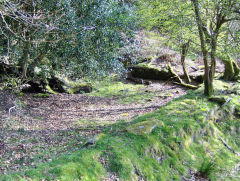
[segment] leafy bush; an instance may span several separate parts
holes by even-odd
[[[3,0],[0,6],[0,12],[4,12],[3,20],[0,24],[4,33],[0,35],[3,39],[0,43],[4,51],[1,51],[0,56],[8,56],[9,61],[12,65],[19,66],[19,72],[23,73],[25,69],[29,77],[33,76],[35,67],[41,68],[41,76],[43,72],[45,76],[53,70],[56,70],[67,75],[75,78],[84,76],[97,77],[100,75],[105,75],[110,72],[121,72],[123,68],[122,64],[117,60],[121,56],[119,50],[126,46],[128,37],[132,37],[132,30],[134,30],[135,20],[134,7],[128,3],[123,3],[119,0],[109,0],[103,1],[99,0],[85,1],[72,0],[64,1],[42,1],[26,3],[23,0],[20,5],[15,4],[15,1],[9,1]],[[25,23],[26,20],[22,19],[22,12],[30,19],[33,19],[34,23],[29,22]],[[18,12],[16,13],[14,8],[16,8]],[[49,61],[45,61],[47,58]]]

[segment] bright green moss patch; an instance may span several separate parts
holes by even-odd
[[[102,180],[109,177],[108,175],[115,175],[123,181],[142,180],[158,181],[165,180],[182,180],[183,176],[187,178],[191,178],[190,170],[201,177],[213,180],[238,180],[240,175],[233,169],[240,161],[239,157],[223,143],[223,141],[236,152],[240,152],[239,135],[240,121],[236,116],[224,117],[227,109],[223,106],[231,105],[235,107],[239,106],[239,96],[235,94],[233,95],[227,95],[232,99],[225,105],[220,107],[217,103],[209,102],[207,98],[198,93],[198,91],[191,91],[188,95],[174,100],[167,105],[152,113],[147,114],[136,119],[129,123],[120,123],[105,129],[102,137],[92,146],[79,148],[79,150],[69,155],[63,156],[47,164],[43,164],[34,169],[15,174],[0,177],[1,180],[13,180],[19,177],[38,180],[44,179],[49,180]],[[214,113],[222,111],[225,113],[215,118]],[[143,131],[139,132],[139,126]]]
[[[130,103],[134,102],[139,103],[143,103],[152,98],[156,96],[156,93],[154,92],[149,92],[151,91],[146,92],[144,88],[144,85],[135,85],[121,82],[115,81],[108,81],[104,82],[100,82],[98,85],[94,86],[96,87],[96,90],[89,95],[101,97],[114,98],[114,97],[118,98],[119,103],[125,104],[126,103]]]
[[[160,122],[161,121],[147,120],[149,121],[145,121],[134,124],[128,127],[127,128],[128,132],[138,135],[142,135],[151,133],[155,127],[158,127],[156,126],[161,125]]]
[[[103,83],[103,82],[99,85],[99,89],[97,86],[97,91],[93,92],[91,95],[95,96],[104,97],[108,97],[129,95],[133,95],[139,92],[142,87],[143,89],[143,85],[134,85],[121,82],[107,82]]]
[[[38,94],[34,94],[33,97],[40,98],[45,98],[50,96],[49,93],[40,93]]]
[[[53,94],[57,94],[58,93],[53,90],[52,89],[48,84],[46,87],[46,88],[49,93]]]
[[[117,101],[122,104],[135,103],[144,103],[150,101],[154,101],[155,96],[156,97],[170,97],[174,96],[166,90],[167,91],[161,91],[161,92],[153,90],[154,91],[149,90],[148,91],[144,85],[135,85],[118,81],[109,81],[105,80],[107,81],[100,82],[94,86],[95,90],[90,94],[88,95],[93,96],[111,98],[117,98]]]

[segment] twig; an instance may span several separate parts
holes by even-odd
[[[8,115],[9,119],[11,116],[11,111],[16,108],[16,106],[12,106],[14,107],[9,108]]]
[[[173,82],[174,84],[183,86],[184,87],[191,89],[198,89],[199,87],[194,85],[183,83],[185,82],[180,83],[176,82]]]
[[[220,137],[219,136],[219,140],[223,143],[225,147],[233,153],[238,156],[240,156],[240,153],[237,152],[229,145]]]

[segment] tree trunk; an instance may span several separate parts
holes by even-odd
[[[194,8],[196,19],[196,20],[198,27],[199,35],[201,44],[201,48],[203,56],[204,63],[205,67],[204,82],[204,94],[208,96],[212,96],[213,92],[213,82],[210,78],[209,73],[210,73],[209,69],[208,60],[208,53],[206,47],[206,43],[204,38],[203,29],[202,21],[200,17],[199,6],[198,0],[192,0],[192,1]]]
[[[230,60],[222,59],[223,64],[224,62],[225,68],[223,79],[227,81],[232,81],[238,79],[238,78],[240,71],[240,70],[237,64],[234,60],[228,59]]]
[[[32,66],[33,70],[37,65],[41,63],[44,58],[44,56],[45,58],[49,50],[50,45],[49,47],[49,43],[50,44],[48,41],[45,45],[45,46],[40,52],[38,56],[34,59],[30,65],[31,68]]]
[[[21,66],[22,73],[22,77],[25,78],[27,74],[27,69],[28,65],[27,65],[30,59],[30,50],[29,52],[30,47],[30,43],[28,40],[24,42],[23,53],[22,61]]]
[[[210,43],[211,47],[211,65],[209,73],[209,81],[210,79],[209,85],[210,83],[209,88],[210,88],[209,90],[210,96],[212,96],[214,92],[213,81],[215,76],[216,66],[216,52],[217,42],[218,30],[215,31],[217,31],[214,36],[211,37],[211,45]]]
[[[240,69],[237,63],[233,60],[232,61],[232,62],[234,70],[234,77],[238,77],[240,72]]]
[[[190,43],[190,39],[187,43],[182,44],[181,59],[181,61],[182,65],[185,78],[187,83],[190,83],[191,81],[191,80],[186,69],[186,65],[185,61],[188,51]]]
[[[234,68],[231,60],[222,60],[225,66],[225,69],[223,78],[224,80],[228,80],[229,81],[233,79],[234,75]]]

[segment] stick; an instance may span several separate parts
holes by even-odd
[[[238,156],[240,156],[240,154],[237,152],[230,146],[220,137],[219,136],[219,140],[223,143],[225,147],[233,153]]]
[[[14,107],[9,108],[8,115],[9,119],[11,117],[11,113],[12,109],[15,109],[16,107],[17,106],[12,106]]]
[[[183,83],[174,82],[174,84],[183,86],[184,87],[191,89],[195,89],[194,90],[199,88],[199,87],[194,85],[188,84],[181,82]]]

